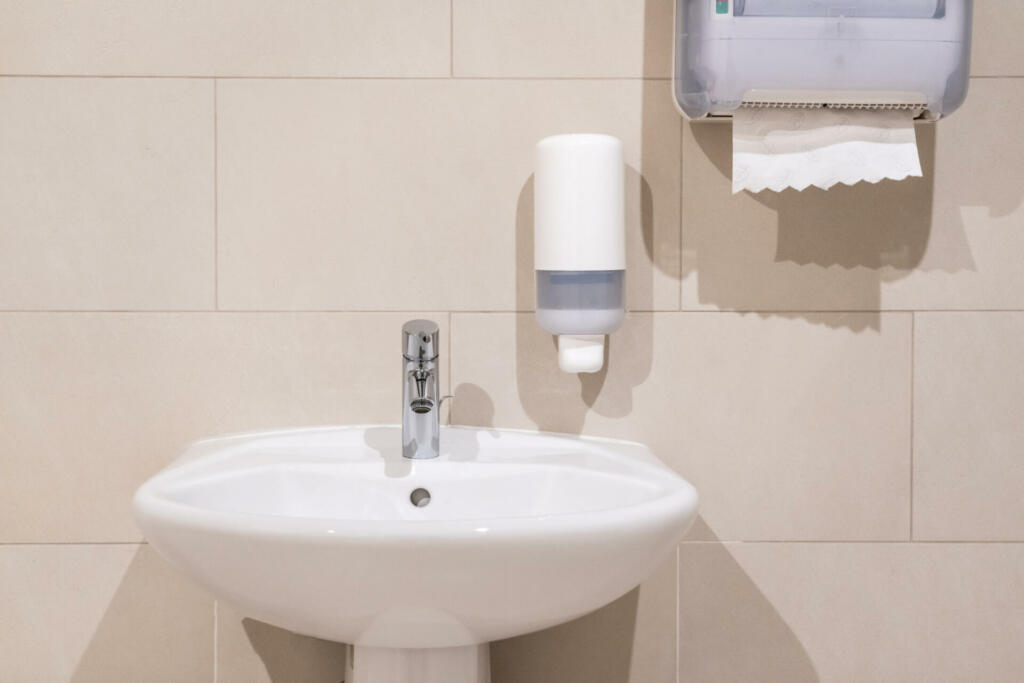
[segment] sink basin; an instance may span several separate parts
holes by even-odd
[[[450,672],[437,680],[487,680],[485,643],[555,625],[594,610],[631,590],[671,553],[696,515],[697,493],[691,485],[661,463],[642,445],[622,441],[507,430],[444,427],[441,434],[441,456],[431,460],[403,459],[399,426],[302,429],[231,436],[201,441],[136,491],[134,513],[149,542],[175,566],[246,615],[304,634],[357,645],[355,662],[378,667],[345,680],[388,681],[399,655],[413,668],[411,653],[437,651],[461,660],[461,670],[478,669],[461,677]],[[393,680],[422,680],[394,674]]]

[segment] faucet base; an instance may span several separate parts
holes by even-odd
[[[420,649],[404,648],[388,648],[348,646],[345,683],[491,683],[489,655],[489,644],[485,644],[456,647]]]

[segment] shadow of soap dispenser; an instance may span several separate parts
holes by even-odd
[[[597,373],[604,365],[604,336],[616,330],[624,320],[625,239],[624,234],[624,166],[621,140],[611,136],[594,134],[568,134],[544,138],[536,145],[534,236],[537,295],[536,317],[541,327],[557,337],[559,368],[568,373]]]

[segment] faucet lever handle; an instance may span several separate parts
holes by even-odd
[[[402,328],[402,351],[405,358],[412,361],[427,361],[436,359],[439,352],[439,328],[436,322],[428,320],[417,319],[406,322]]]
[[[438,414],[440,417],[440,412],[445,402],[451,399],[455,399],[455,395],[449,394],[441,397],[438,402],[437,406]],[[451,425],[451,408],[449,405],[449,412],[447,420],[447,424]]]

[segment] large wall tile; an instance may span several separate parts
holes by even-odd
[[[964,682],[1019,683],[1024,661],[1024,545],[906,544],[700,544],[684,544],[680,551],[680,681],[699,683],[847,683]]]
[[[479,310],[533,309],[532,174],[535,142],[546,135],[568,132],[607,132],[623,138],[626,154],[629,305],[637,309],[678,308],[678,137],[680,123],[661,81],[361,81],[234,81],[219,84],[219,167],[220,305],[229,308],[404,310],[428,308]]]
[[[971,69],[972,75],[983,76],[1024,76],[1024,43],[1021,39],[1021,28],[1024,24],[1024,3],[1001,0],[978,0],[973,3],[974,11],[974,27],[972,45],[972,60]]]
[[[914,538],[929,540],[1024,540],[1024,344],[1024,313],[937,313],[917,315],[915,330]]]
[[[533,683],[537,681],[557,681],[561,683],[676,683],[676,647],[675,641],[677,576],[675,554],[638,588],[603,608],[571,622],[538,632],[494,643],[491,647],[493,683]]]
[[[337,77],[342,76],[447,76],[450,71],[450,21],[449,0],[335,0],[331,2],[299,0],[283,3],[270,0],[160,0],[145,2],[118,0],[78,3],[55,0],[0,0],[0,72],[10,74],[245,76]]]
[[[340,683],[344,677],[346,661],[346,645],[301,635],[243,616],[223,602],[217,602],[217,683],[282,683],[288,681],[304,683]]]
[[[683,138],[683,307],[770,311],[803,310],[968,309],[1024,308],[1024,185],[1019,181],[1024,169],[1024,136],[1019,135],[1019,112],[1024,106],[1024,79],[973,79],[966,103],[946,121],[917,127],[925,178],[818,190],[731,194],[731,126],[711,123],[685,124]]]
[[[200,683],[213,681],[213,601],[164,562],[148,545],[100,545],[0,546],[0,680],[10,683],[109,683],[113,681],[144,681],[148,683]]]
[[[702,532],[728,539],[907,539],[909,531],[910,385],[910,315],[832,314],[787,318],[718,313],[631,314],[622,329],[610,337],[607,371],[593,375],[570,375],[558,372],[553,338],[540,329],[531,314],[454,314],[452,324],[453,422],[612,436],[642,441],[696,485],[701,494]]]
[[[385,314],[15,314],[0,314],[0,412],[4,423],[0,443],[0,542],[131,541],[140,537],[130,515],[130,497],[137,486],[179,454],[186,442],[220,433],[314,424],[351,424],[400,421],[400,325],[411,315]],[[435,317],[447,335],[446,316]]]
[[[213,83],[187,80],[61,79],[0,78],[0,108],[4,119],[0,131],[0,309],[94,309],[213,308],[214,300]]]
[[[674,4],[669,0],[566,0],[554,3],[541,0],[455,0],[453,4],[453,67],[455,76],[495,77],[670,77]]]

